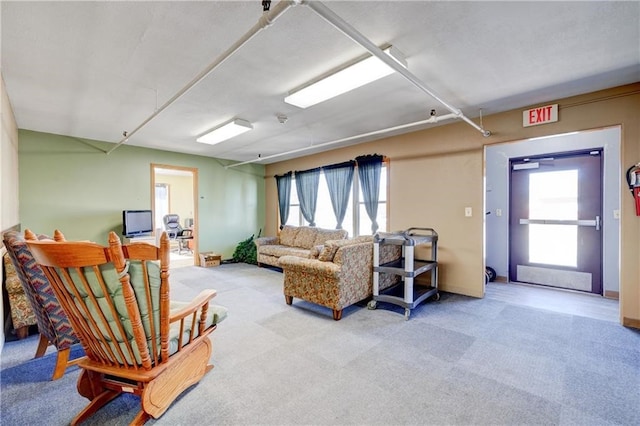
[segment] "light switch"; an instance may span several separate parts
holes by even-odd
[[[620,210],[616,209],[617,210],[613,210],[613,218],[616,219],[620,219]]]
[[[472,207],[465,207],[465,216],[467,217],[471,217],[472,215]]]
[[[502,215],[502,209],[496,209],[496,216],[501,217]]]

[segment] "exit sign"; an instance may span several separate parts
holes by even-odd
[[[552,104],[554,105],[549,105],[530,109],[523,111],[523,127],[535,126],[536,125],[545,124],[558,121],[558,104]]]

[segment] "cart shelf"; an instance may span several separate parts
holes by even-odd
[[[405,231],[394,233],[379,233],[374,236],[373,298],[368,305],[368,309],[375,309],[378,302],[392,303],[405,308],[405,319],[409,319],[411,310],[428,298],[439,299],[438,286],[438,273],[437,250],[438,235],[433,228],[410,228]],[[402,245],[402,257],[396,261],[380,264],[379,260],[380,246],[385,244]],[[379,292],[379,281],[380,273],[400,275],[402,281],[397,285]],[[414,250],[417,245],[431,245],[431,259],[415,259]],[[415,278],[426,272],[431,272],[431,280],[429,286],[414,283]]]
[[[423,273],[437,267],[437,262],[429,260],[414,260],[413,265],[410,269],[407,269],[405,265],[405,259],[403,258],[392,262],[386,263],[374,268],[374,271],[385,273],[396,274],[406,277],[410,277],[414,278]]]

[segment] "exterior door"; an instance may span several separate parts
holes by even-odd
[[[542,157],[511,160],[510,195],[510,263],[509,268],[510,280],[602,294],[602,153],[600,149],[584,152],[549,155]]]

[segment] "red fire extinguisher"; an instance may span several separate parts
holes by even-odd
[[[637,163],[629,168],[626,173],[626,177],[629,189],[631,193],[634,198],[636,210],[636,215],[640,217],[640,163]]]

